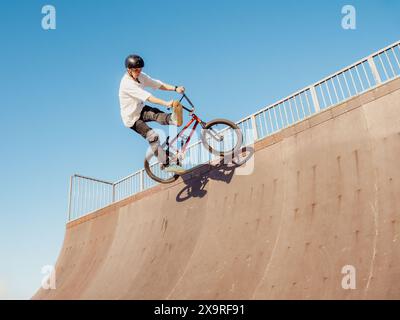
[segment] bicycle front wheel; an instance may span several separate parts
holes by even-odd
[[[216,119],[207,123],[202,131],[202,135],[201,136],[203,145],[209,150],[212,154],[220,156],[228,156],[232,155],[237,152],[240,148],[242,144],[243,140],[243,136],[241,131],[239,127],[233,122],[225,119]]]

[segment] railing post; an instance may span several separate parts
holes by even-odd
[[[116,202],[115,201],[115,189],[116,185],[114,182],[112,185],[112,203]]]
[[[315,87],[316,86],[310,86],[309,88],[311,93],[312,99],[315,109],[316,113],[320,112],[320,106],[316,92]]]
[[[368,63],[371,69],[371,71],[373,75],[377,85],[381,84],[382,82],[381,78],[378,71],[375,63],[372,56],[368,58]]]
[[[68,222],[71,221],[71,217],[72,201],[72,193],[73,177],[75,176],[71,176],[70,179],[69,193],[68,208]]]
[[[139,184],[140,191],[143,191],[144,189],[144,170],[143,168],[140,172],[139,178],[140,180],[140,186]]]
[[[255,115],[252,115],[251,118],[252,125],[253,131],[254,141],[252,142],[256,142],[258,139],[258,135],[257,126],[256,122]]]

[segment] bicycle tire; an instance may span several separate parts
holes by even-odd
[[[214,120],[207,122],[202,131],[201,136],[202,142],[206,149],[210,152],[215,155],[222,156],[228,156],[233,154],[239,150],[242,145],[243,141],[243,135],[239,127],[233,122],[229,120],[225,119],[214,119]],[[209,144],[208,145],[206,134],[206,130],[217,124],[223,124],[233,129],[236,134],[237,138],[237,142],[235,146],[230,150],[226,151],[219,151],[215,149]]]
[[[151,171],[149,162],[147,158],[145,158],[144,163],[144,168],[148,176],[155,181],[163,184],[167,184],[171,183],[175,181],[179,178],[179,175],[176,174],[171,177],[172,178],[164,179],[160,178]]]

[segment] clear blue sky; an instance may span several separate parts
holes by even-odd
[[[41,266],[55,263],[64,237],[69,176],[78,173],[114,181],[141,168],[146,143],[123,126],[119,116],[118,89],[125,56],[132,52],[140,53],[146,60],[145,72],[168,83],[185,85],[200,114],[206,119],[221,117],[237,120],[375,51],[400,39],[399,0],[332,1],[207,1],[81,0],[17,1],[5,0],[0,3],[0,124],[1,144],[0,169],[0,298],[29,298],[41,284]],[[57,30],[45,31],[41,28],[41,7],[46,4],[54,5],[57,11]],[[357,30],[341,29],[341,7],[346,4],[353,4],[357,11]],[[159,97],[173,99],[172,93],[163,93]]]

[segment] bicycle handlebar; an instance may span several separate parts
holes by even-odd
[[[183,109],[184,109],[189,112],[192,113],[195,111],[195,107],[188,97],[187,97],[185,93],[183,93],[181,99],[179,100],[180,104],[183,99],[184,98],[185,98],[187,102],[191,105],[192,109],[192,110],[189,109],[184,106],[183,105]]]

